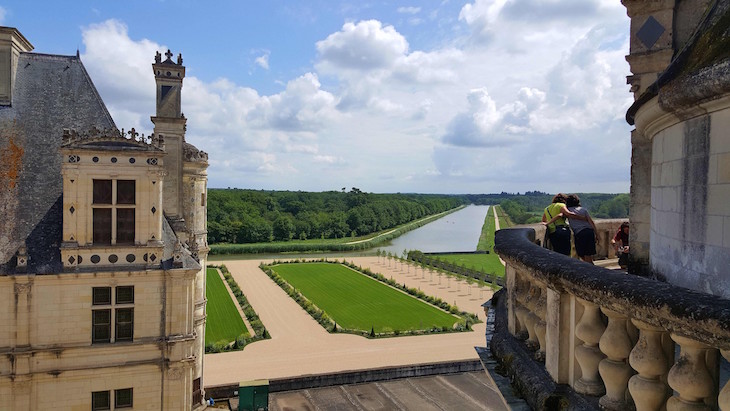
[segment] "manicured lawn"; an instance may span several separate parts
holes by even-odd
[[[491,206],[485,218],[480,238],[477,246],[477,250],[484,251],[489,251],[489,254],[472,254],[458,255],[450,254],[434,255],[439,259],[461,265],[467,268],[474,268],[479,271],[487,273],[495,273],[500,277],[504,277],[504,266],[500,263],[498,255],[493,252],[495,231],[494,213],[497,206]],[[502,224],[502,218],[500,218],[500,224]]]
[[[247,338],[249,335],[244,323],[238,311],[225,286],[216,269],[207,268],[207,285],[206,292],[207,304],[206,309],[207,313],[205,343],[207,345],[222,341],[229,342],[234,341],[239,335],[244,334]]]
[[[434,256],[441,260],[445,261],[468,268],[473,268],[476,270],[483,272],[491,272],[492,265],[490,263],[488,259],[489,255],[485,254],[438,254]]]
[[[452,327],[459,318],[341,265],[328,263],[296,263],[272,266],[273,270],[314,304],[327,313],[340,327],[368,331],[373,327],[376,332],[385,332],[429,329],[433,327]]]

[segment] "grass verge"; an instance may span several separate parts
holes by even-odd
[[[206,311],[205,344],[210,345],[217,343],[227,344],[234,340],[240,336],[246,338],[250,337],[243,320],[230,297],[225,285],[221,279],[217,269],[213,268],[208,268],[206,272],[207,277],[206,290],[206,296],[207,300]]]
[[[219,352],[241,350],[247,345],[253,342],[264,339],[269,339],[270,337],[263,324],[253,308],[250,304],[233,277],[225,265],[220,266],[210,266],[209,269],[214,268],[219,268],[238,303],[252,328],[254,332],[254,336],[239,335],[232,341],[227,343],[224,341],[215,342],[211,344],[207,344],[207,334],[206,339],[205,353],[215,353]],[[240,317],[236,309],[236,316]],[[227,291],[225,296],[229,298]]]

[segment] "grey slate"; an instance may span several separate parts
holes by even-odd
[[[28,273],[60,272],[60,231],[62,227],[62,186],[60,145],[64,128],[86,131],[93,126],[102,129],[116,127],[107,109],[79,58],[75,56],[63,56],[34,53],[20,53],[12,103],[10,107],[0,107],[0,151],[10,150],[11,144],[22,151],[19,165],[12,171],[17,172],[17,179],[3,176],[4,180],[0,186],[0,211],[4,215],[0,220],[0,273],[14,273],[14,255],[25,240],[28,251]]]

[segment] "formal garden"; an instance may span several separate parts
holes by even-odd
[[[205,352],[210,353],[242,349],[249,343],[263,339],[269,338],[268,334],[253,308],[228,270],[225,265],[218,267],[208,267],[206,273],[206,296],[207,300],[206,311]],[[250,334],[235,304],[239,305],[255,334]],[[235,301],[231,297],[217,270],[221,270],[222,274],[233,294]]]
[[[438,298],[426,295],[420,290],[407,287],[381,275],[346,262],[320,260],[316,262],[275,262],[270,265],[261,265],[262,269],[306,311],[330,332],[345,332],[371,337],[388,337],[392,336],[464,331],[470,330],[472,324],[479,322],[475,315],[461,311]]]

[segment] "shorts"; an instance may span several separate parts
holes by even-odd
[[[569,228],[566,226],[557,226],[555,231],[549,234],[550,241],[552,245],[553,251],[569,256],[571,255],[571,244],[570,239],[571,237]]]
[[[594,229],[586,228],[574,234],[575,248],[576,252],[579,257],[590,256],[597,254],[596,250],[595,237]]]

